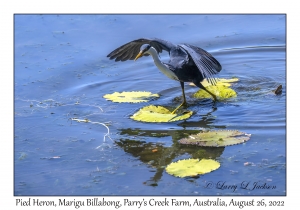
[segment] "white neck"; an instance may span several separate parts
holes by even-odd
[[[177,76],[174,73],[174,72],[169,69],[166,65],[162,63],[158,56],[158,54],[155,48],[151,47],[147,52],[151,55],[153,59],[155,64],[160,71],[164,74],[171,79],[176,80],[178,80]]]

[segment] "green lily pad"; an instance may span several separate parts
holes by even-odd
[[[147,102],[151,99],[153,98],[157,98],[160,96],[157,94],[152,94],[151,92],[134,91],[130,92],[120,92],[122,93],[116,92],[112,94],[107,94],[103,96],[107,100],[114,101],[112,102],[127,103],[136,103]]]
[[[130,118],[137,121],[150,122],[170,122],[182,120],[189,118],[193,113],[192,111],[187,110],[178,115],[179,114],[172,114],[170,110],[164,107],[160,106],[157,106],[151,105],[142,108],[132,116]]]
[[[238,81],[238,78],[233,78],[231,79],[219,79],[217,80],[216,85],[211,85],[205,78],[205,80],[201,82],[204,87],[211,92],[215,94],[218,98],[219,99],[223,99],[235,97],[237,96],[237,93],[231,88],[230,87],[232,84],[233,83]],[[198,98],[211,98],[211,95],[206,92],[205,90],[201,89],[200,89],[195,93],[194,92],[193,97]]]
[[[186,159],[184,160],[180,160],[176,162],[169,164],[166,168],[166,172],[170,174],[171,175],[178,177],[182,177],[195,176],[208,173],[217,169],[220,167],[220,163],[211,159],[203,159],[199,161],[199,159]]]
[[[212,131],[202,132],[195,135],[191,135],[187,138],[182,138],[184,139],[179,140],[179,143],[184,144],[201,146],[208,147],[223,147],[238,144],[243,143],[249,140],[251,135],[252,134],[248,134],[235,130],[215,130],[217,131]]]

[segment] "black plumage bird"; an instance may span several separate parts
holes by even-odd
[[[171,79],[179,81],[182,89],[183,101],[172,113],[174,113],[182,106],[187,105],[184,90],[184,82],[193,82],[198,87],[205,90],[207,92],[216,100],[216,96],[205,88],[201,83],[205,77],[211,84],[215,85],[216,82],[213,75],[221,71],[222,68],[219,62],[210,54],[206,51],[198,47],[187,44],[183,44],[175,45],[167,41],[155,38],[149,39],[141,38],[130,42],[119,47],[107,55],[110,59],[114,59],[117,61],[136,60],[141,57],[151,55],[153,58],[155,64],[161,72]],[[169,53],[170,59],[168,63],[163,63],[157,55],[164,50]]]

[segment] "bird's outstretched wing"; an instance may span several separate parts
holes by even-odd
[[[115,59],[115,61],[120,61],[133,60],[138,54],[140,50],[140,47],[144,44],[149,44],[156,49],[158,53],[161,53],[163,49],[169,52],[172,47],[176,47],[173,44],[167,41],[155,38],[151,39],[142,38],[130,42],[123,45],[119,47],[107,55],[110,59]]]
[[[203,78],[207,78],[207,79],[211,84],[215,84],[216,82],[213,76],[215,74],[216,74],[221,71],[222,67],[220,64],[211,54],[204,50],[195,46],[190,45],[186,44],[182,44],[179,46],[186,50],[191,57],[201,73],[203,77]]]

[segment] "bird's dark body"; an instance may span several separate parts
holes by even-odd
[[[107,57],[116,61],[120,61],[133,60],[138,54],[142,45],[148,44],[155,48],[158,54],[164,50],[169,52],[170,58],[170,62],[165,64],[176,74],[180,81],[187,82],[191,82],[194,80],[201,82],[205,77],[206,78],[213,83],[213,74],[216,74],[221,71],[222,68],[219,62],[210,54],[206,51],[198,47],[192,45],[186,44],[175,45],[170,42],[156,38],[150,39],[141,38],[130,42],[123,45],[111,52]],[[149,56],[145,52],[144,56]]]
[[[218,73],[221,71],[222,67],[218,61],[208,52],[198,47],[192,45],[186,44],[175,45],[170,42],[156,38],[150,39],[141,38],[125,44],[116,49],[106,56],[111,59],[115,59],[115,61],[123,61],[137,59],[142,56],[147,56],[151,54],[157,67],[167,76],[172,79],[177,80],[180,82],[182,90],[184,102],[179,107],[172,112],[174,112],[182,105],[187,103],[186,102],[184,91],[184,82],[193,82],[196,86],[205,90],[216,100],[216,96],[205,88],[201,83],[205,77],[214,86],[215,82],[213,75]],[[158,57],[158,54],[164,50],[169,52],[170,59],[168,63],[162,63]]]
[[[193,60],[189,57],[188,53],[182,48],[180,47],[176,47],[170,51],[170,62],[165,64],[169,66],[169,67],[175,74],[181,82],[200,82],[204,79]]]

